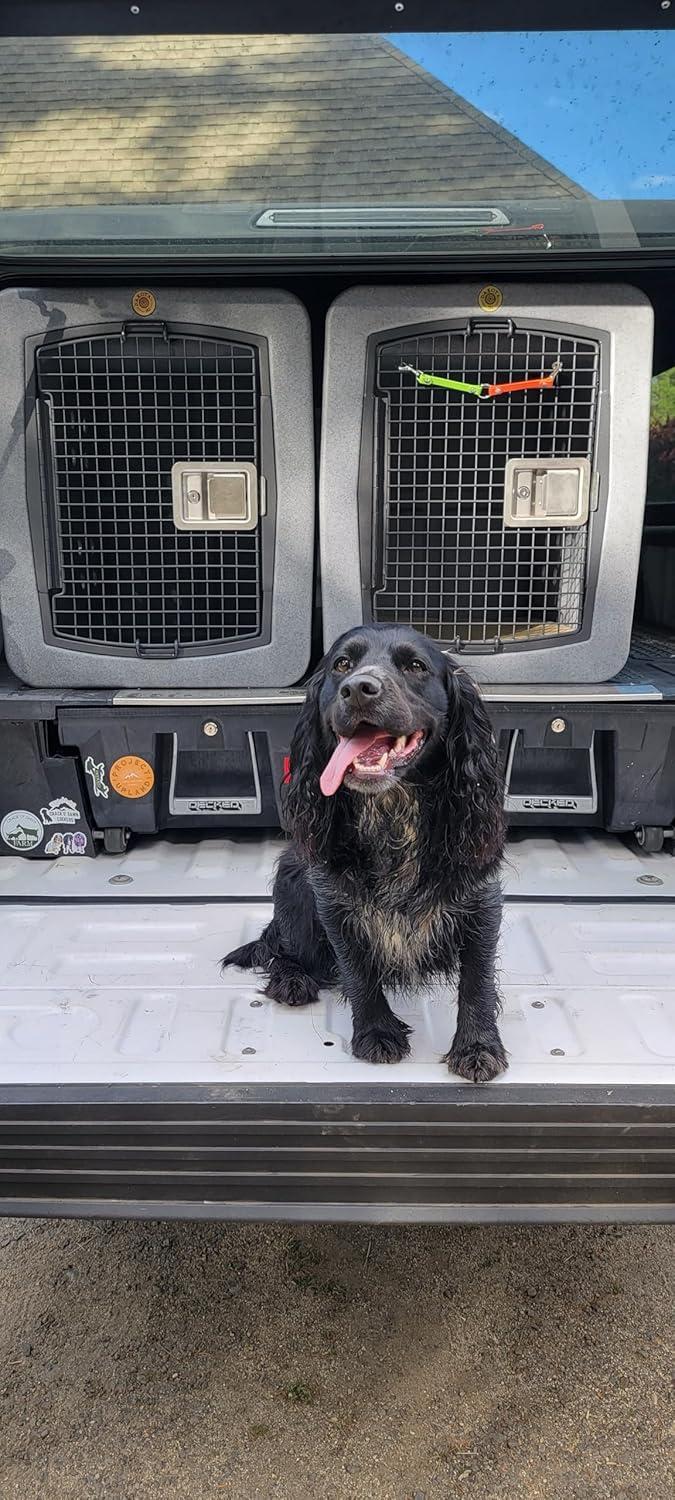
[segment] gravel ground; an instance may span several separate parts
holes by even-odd
[[[245,1500],[446,1500],[606,1500],[666,1500],[671,1490],[675,1426],[671,1376],[675,1365],[673,1235],[667,1228],[436,1228],[290,1227],[0,1221],[0,1500]]]

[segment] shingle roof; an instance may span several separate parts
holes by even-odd
[[[3,41],[0,58],[0,204],[5,207],[188,202],[411,203],[484,201],[492,194],[499,198],[586,197],[583,189],[378,36],[217,36],[58,38]]]

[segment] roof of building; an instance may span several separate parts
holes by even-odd
[[[380,36],[219,35],[215,36],[68,37],[4,40],[0,55],[0,204],[5,207],[191,202],[362,203],[456,203],[509,198],[586,197],[584,190]]]

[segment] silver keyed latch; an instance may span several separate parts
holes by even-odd
[[[507,461],[505,472],[504,523],[507,527],[579,527],[587,522],[589,513],[591,478],[591,465],[589,459],[579,458],[512,458]]]
[[[263,509],[260,502],[258,473],[254,465],[246,463],[213,463],[206,465],[178,461],[172,468],[173,515],[176,528],[183,530],[249,531],[255,529]]]

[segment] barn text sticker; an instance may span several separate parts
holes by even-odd
[[[0,824],[0,836],[5,844],[17,852],[30,852],[41,844],[44,834],[42,822],[33,812],[23,809],[17,809],[9,812],[4,816]]]

